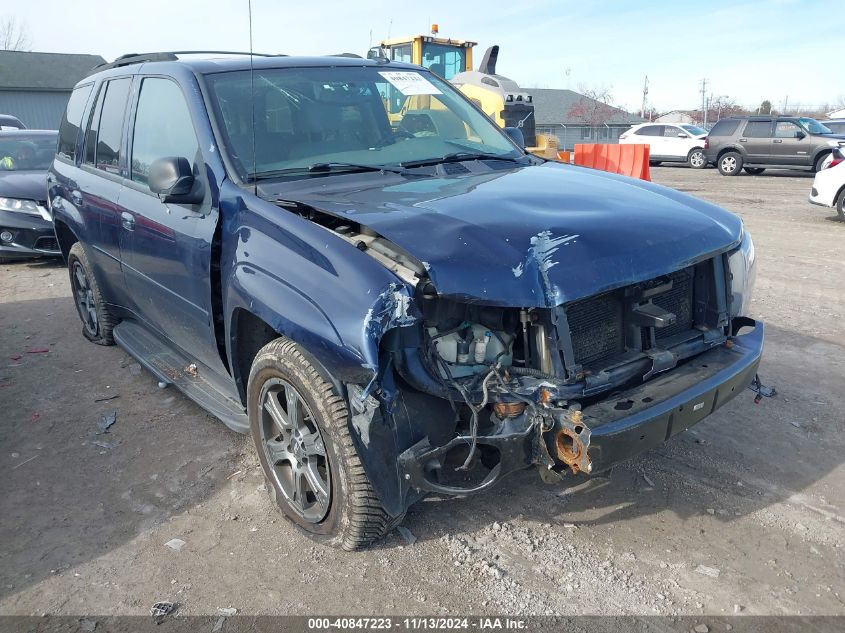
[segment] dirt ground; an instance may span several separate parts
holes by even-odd
[[[654,181],[701,196],[740,214],[754,237],[760,262],[752,315],[766,321],[768,340],[760,376],[780,394],[755,406],[750,391],[663,447],[617,468],[608,476],[576,481],[569,487],[543,485],[534,471],[520,472],[489,493],[463,500],[428,499],[410,510],[404,523],[418,540],[410,546],[397,532],[370,550],[351,554],[314,546],[271,507],[249,439],[233,434],[172,388],[160,391],[155,380],[119,349],[94,346],[83,339],[64,268],[54,263],[13,263],[0,266],[0,614],[146,614],[156,600],[176,601],[182,614],[211,614],[230,606],[245,614],[687,614],[705,618],[722,615],[845,614],[845,467],[845,324],[845,225],[834,220],[835,213],[807,203],[811,176],[784,172],[727,178],[712,169],[653,168]],[[97,435],[97,421],[114,410],[118,417],[108,433]],[[175,537],[186,542],[178,552],[164,545]]]

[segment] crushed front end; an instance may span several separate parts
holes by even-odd
[[[577,287],[596,286],[597,292],[568,299],[562,287],[568,277],[551,255],[576,242],[577,235],[542,232],[534,238],[524,263],[505,273],[533,287],[534,306],[500,305],[506,301],[485,300],[482,292],[441,294],[428,265],[370,228],[308,207],[302,213],[383,264],[403,283],[392,284],[377,296],[363,326],[370,349],[361,366],[372,372],[368,384],[347,382],[351,432],[368,475],[389,514],[396,516],[428,492],[463,496],[487,489],[510,472],[536,465],[545,481],[559,480],[571,473],[595,473],[659,444],[707,416],[751,384],[762,354],[763,325],[745,317],[754,281],[755,255],[750,235],[741,232],[737,243],[655,276],[619,282],[610,271],[592,269],[588,263],[570,273],[582,277]]]
[[[535,464],[544,480],[553,481],[573,472],[595,473],[659,444],[695,424],[744,390],[753,381],[763,350],[763,325],[743,316],[753,279],[753,246],[747,236],[741,247],[670,273],[549,308],[501,308],[439,297],[433,287],[420,284],[414,301],[422,315],[413,327],[391,329],[383,342],[382,354],[397,378],[388,385],[392,414],[418,429],[415,442],[398,456],[400,480],[409,494],[430,492],[463,496],[486,489],[507,473]]]

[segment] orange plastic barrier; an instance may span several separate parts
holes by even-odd
[[[566,163],[571,163],[571,155],[570,151],[560,150],[562,151],[558,151],[558,161]]]
[[[649,160],[649,146],[642,144],[613,145],[609,144],[575,144],[574,163],[578,165],[602,170],[618,174],[650,181]]]

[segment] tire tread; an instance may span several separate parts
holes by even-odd
[[[295,342],[285,337],[280,337],[265,345],[256,356],[256,362],[262,359],[284,359],[304,370],[317,397],[321,398],[330,416],[325,422],[331,426],[332,435],[345,463],[344,468],[347,474],[349,487],[345,494],[349,519],[339,535],[339,546],[346,551],[361,550],[387,535],[403,519],[404,513],[394,518],[387,513],[378,498],[367,476],[348,429],[348,410],[345,400],[337,394],[335,388],[310,361]]]

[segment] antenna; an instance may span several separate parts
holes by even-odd
[[[255,125],[255,94],[254,85],[253,42],[252,11],[251,0],[248,0],[249,32],[249,49],[250,71],[250,87],[251,109],[252,149],[252,172],[254,188],[254,194],[257,194],[257,182],[255,175],[257,171],[256,158]]]

